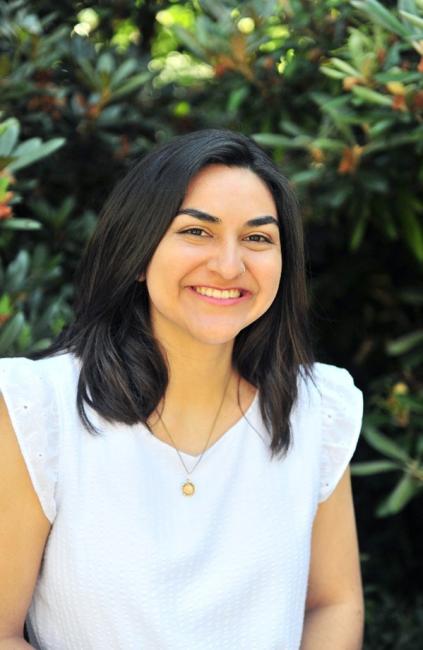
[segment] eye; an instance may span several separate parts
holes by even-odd
[[[179,234],[190,234],[196,236],[201,236],[201,233],[205,233],[205,235],[207,235],[206,231],[200,228],[193,227],[180,232]]]
[[[270,238],[267,237],[261,234],[252,234],[254,235],[250,235],[246,238],[251,238],[251,242],[252,241],[255,243],[267,243],[271,244],[273,243]]]
[[[192,235],[196,237],[203,238],[210,236],[208,232],[201,228],[196,227],[192,227],[179,232],[178,234],[185,234]],[[260,243],[273,244],[272,240],[268,237],[261,234],[253,234],[246,237],[253,243]]]

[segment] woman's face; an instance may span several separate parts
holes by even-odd
[[[271,192],[260,178],[248,169],[214,164],[202,169],[191,181],[180,210],[160,242],[148,266],[145,277],[149,296],[152,325],[155,338],[187,344],[190,339],[207,344],[221,344],[232,342],[240,331],[263,315],[271,305],[277,293],[282,269],[282,259],[276,208]],[[183,210],[198,211],[196,215],[182,214]]]

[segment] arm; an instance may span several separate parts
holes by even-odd
[[[23,650],[32,647],[23,639],[23,630],[26,614],[29,607],[40,566],[43,552],[50,528],[50,523],[44,514],[28,473],[4,400],[0,394],[0,511],[1,515],[0,538],[0,650]]]
[[[27,650],[33,648],[33,646],[31,646],[21,637],[12,637],[14,638],[0,639],[0,650]]]
[[[309,580],[301,650],[361,650],[363,642],[364,606],[357,535],[349,466],[331,496],[318,507],[313,527]]]

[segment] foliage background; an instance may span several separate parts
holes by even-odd
[[[348,368],[365,394],[365,420],[353,467],[353,481],[366,603],[366,650],[418,648],[423,630],[421,490],[423,485],[423,381],[418,372],[423,356],[421,272],[423,259],[422,211],[423,149],[423,1],[415,0],[395,2],[324,0],[229,0],[61,2],[15,0],[0,3],[0,355],[14,355],[45,346],[72,317],[73,275],[82,248],[92,230],[104,198],[134,159],[175,134],[206,127],[226,127],[245,132],[266,147],[291,180],[302,198],[318,359]]]

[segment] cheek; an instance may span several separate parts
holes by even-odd
[[[151,261],[149,266],[151,270],[151,276],[155,276],[161,274],[170,277],[174,280],[181,277],[190,270],[193,266],[202,262],[205,254],[202,246],[194,246],[186,244],[184,245],[177,241],[175,242],[169,242],[157,249]]]
[[[160,284],[163,280],[164,282],[166,277],[170,272],[170,269],[173,265],[172,258],[172,253],[168,245],[161,243],[155,252],[146,270],[146,274],[147,284],[156,285]]]
[[[157,308],[161,304],[163,295],[165,294],[165,290],[164,290],[168,283],[167,272],[168,270],[164,261],[164,256],[162,256],[161,251],[156,251],[146,270],[146,285],[150,300]]]
[[[148,266],[146,272],[146,285],[151,299],[157,304],[163,304],[177,297],[181,287],[184,285],[184,279],[192,268],[195,261],[195,255],[180,247],[176,247],[171,245],[162,245],[157,249]]]
[[[273,256],[267,260],[262,262],[260,266],[260,274],[261,280],[269,292],[274,294],[276,293],[280,283],[282,271],[282,259],[280,255],[276,255],[278,256]]]

